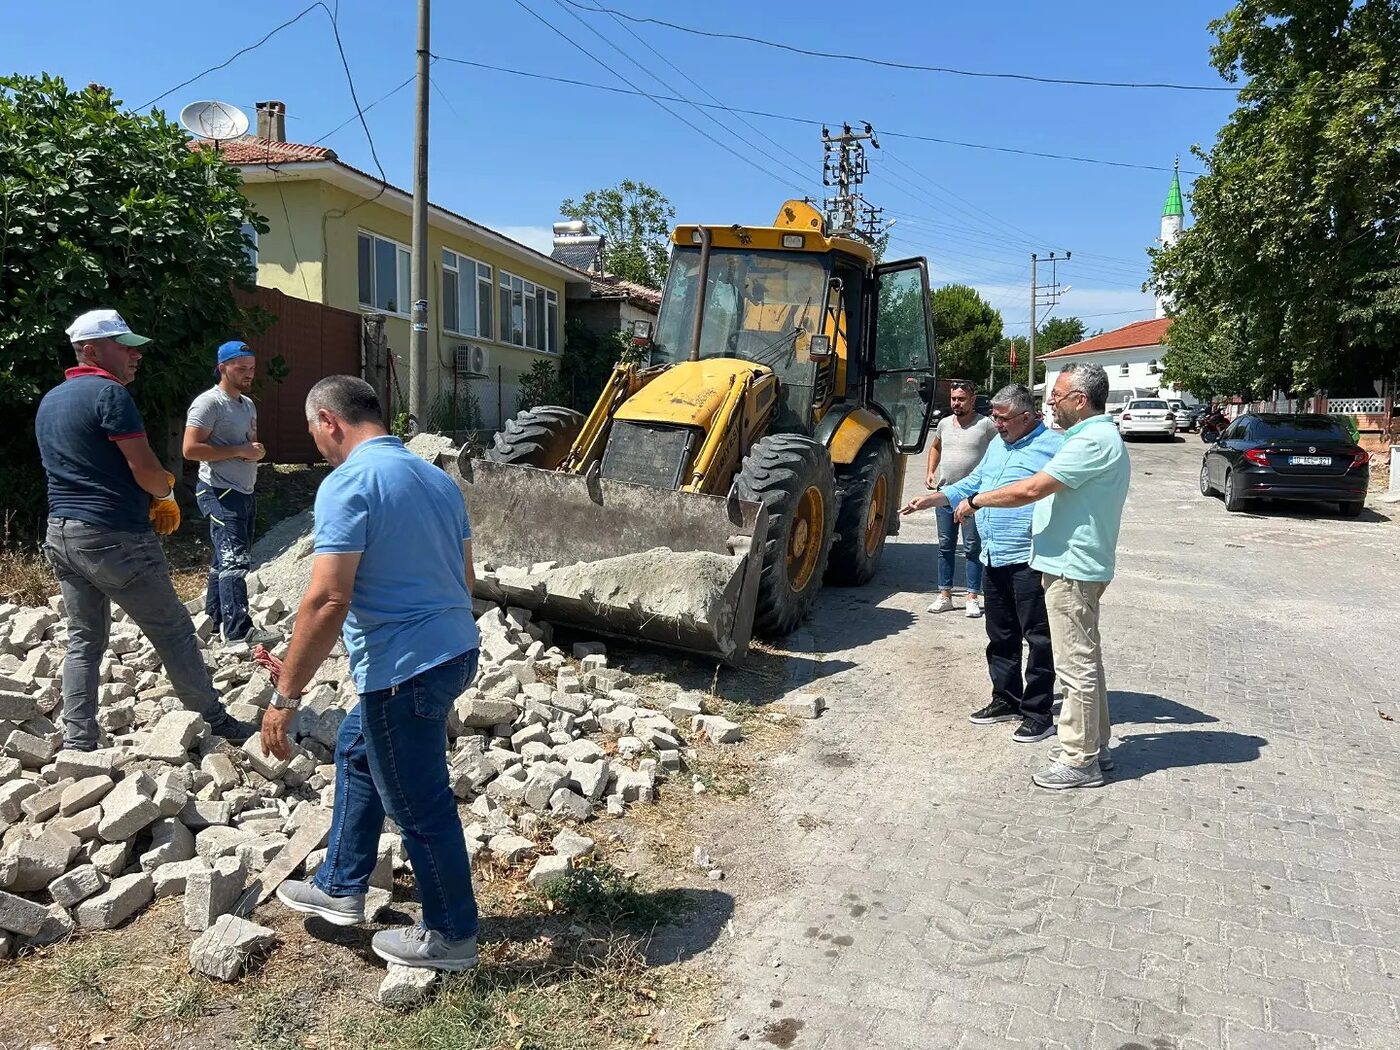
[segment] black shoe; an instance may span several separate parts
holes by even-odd
[[[993,699],[988,705],[972,714],[969,719],[972,724],[981,725],[986,725],[1017,720],[1022,717],[1018,706],[1000,699]]]
[[[252,724],[235,719],[230,716],[226,715],[221,719],[211,724],[211,732],[216,736],[236,745],[241,745],[250,737],[259,732],[258,728]]]
[[[1051,722],[1044,722],[1028,717],[1023,717],[1020,725],[1012,734],[1013,741],[1020,743],[1033,743],[1048,738],[1056,733],[1056,726]]]
[[[282,642],[283,636],[275,630],[254,627],[241,639],[233,644],[246,644],[250,649],[258,645],[262,645],[267,648],[272,648]]]

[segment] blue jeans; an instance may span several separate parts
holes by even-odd
[[[959,526],[954,517],[952,508],[940,507],[936,509],[939,538],[938,587],[940,591],[951,591],[955,576],[955,559],[959,527],[961,527],[964,550],[967,559],[966,574],[967,591],[971,594],[981,594],[984,568],[980,561],[981,541],[974,518],[970,518]]]
[[[209,520],[212,557],[207,583],[205,610],[228,642],[242,640],[253,627],[249,612],[246,577],[251,565],[250,551],[255,509],[255,496],[232,489],[218,490],[202,482],[195,489],[200,512]]]
[[[454,941],[477,934],[478,918],[464,833],[449,780],[447,760],[447,719],[453,703],[475,674],[479,650],[472,649],[392,688],[365,693],[340,726],[335,756],[336,779],[333,815],[326,858],[314,877],[315,886],[333,897],[366,893],[377,858],[379,841],[386,814],[397,825],[413,868],[422,904],[423,925]]]

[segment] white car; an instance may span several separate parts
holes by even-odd
[[[1116,421],[1123,438],[1152,435],[1170,440],[1175,437],[1177,426],[1176,415],[1164,399],[1143,399],[1130,399]]]

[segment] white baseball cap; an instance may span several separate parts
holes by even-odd
[[[141,346],[151,342],[151,338],[133,333],[125,321],[117,311],[112,309],[95,309],[87,312],[78,317],[66,331],[71,343],[76,344],[95,339],[110,338],[125,346]]]

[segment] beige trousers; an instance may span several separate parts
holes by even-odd
[[[1043,580],[1056,673],[1063,697],[1057,732],[1063,753],[1061,761],[1076,768],[1090,765],[1108,748],[1111,734],[1099,624],[1100,602],[1108,584],[1100,582],[1084,582],[1044,573]]]

